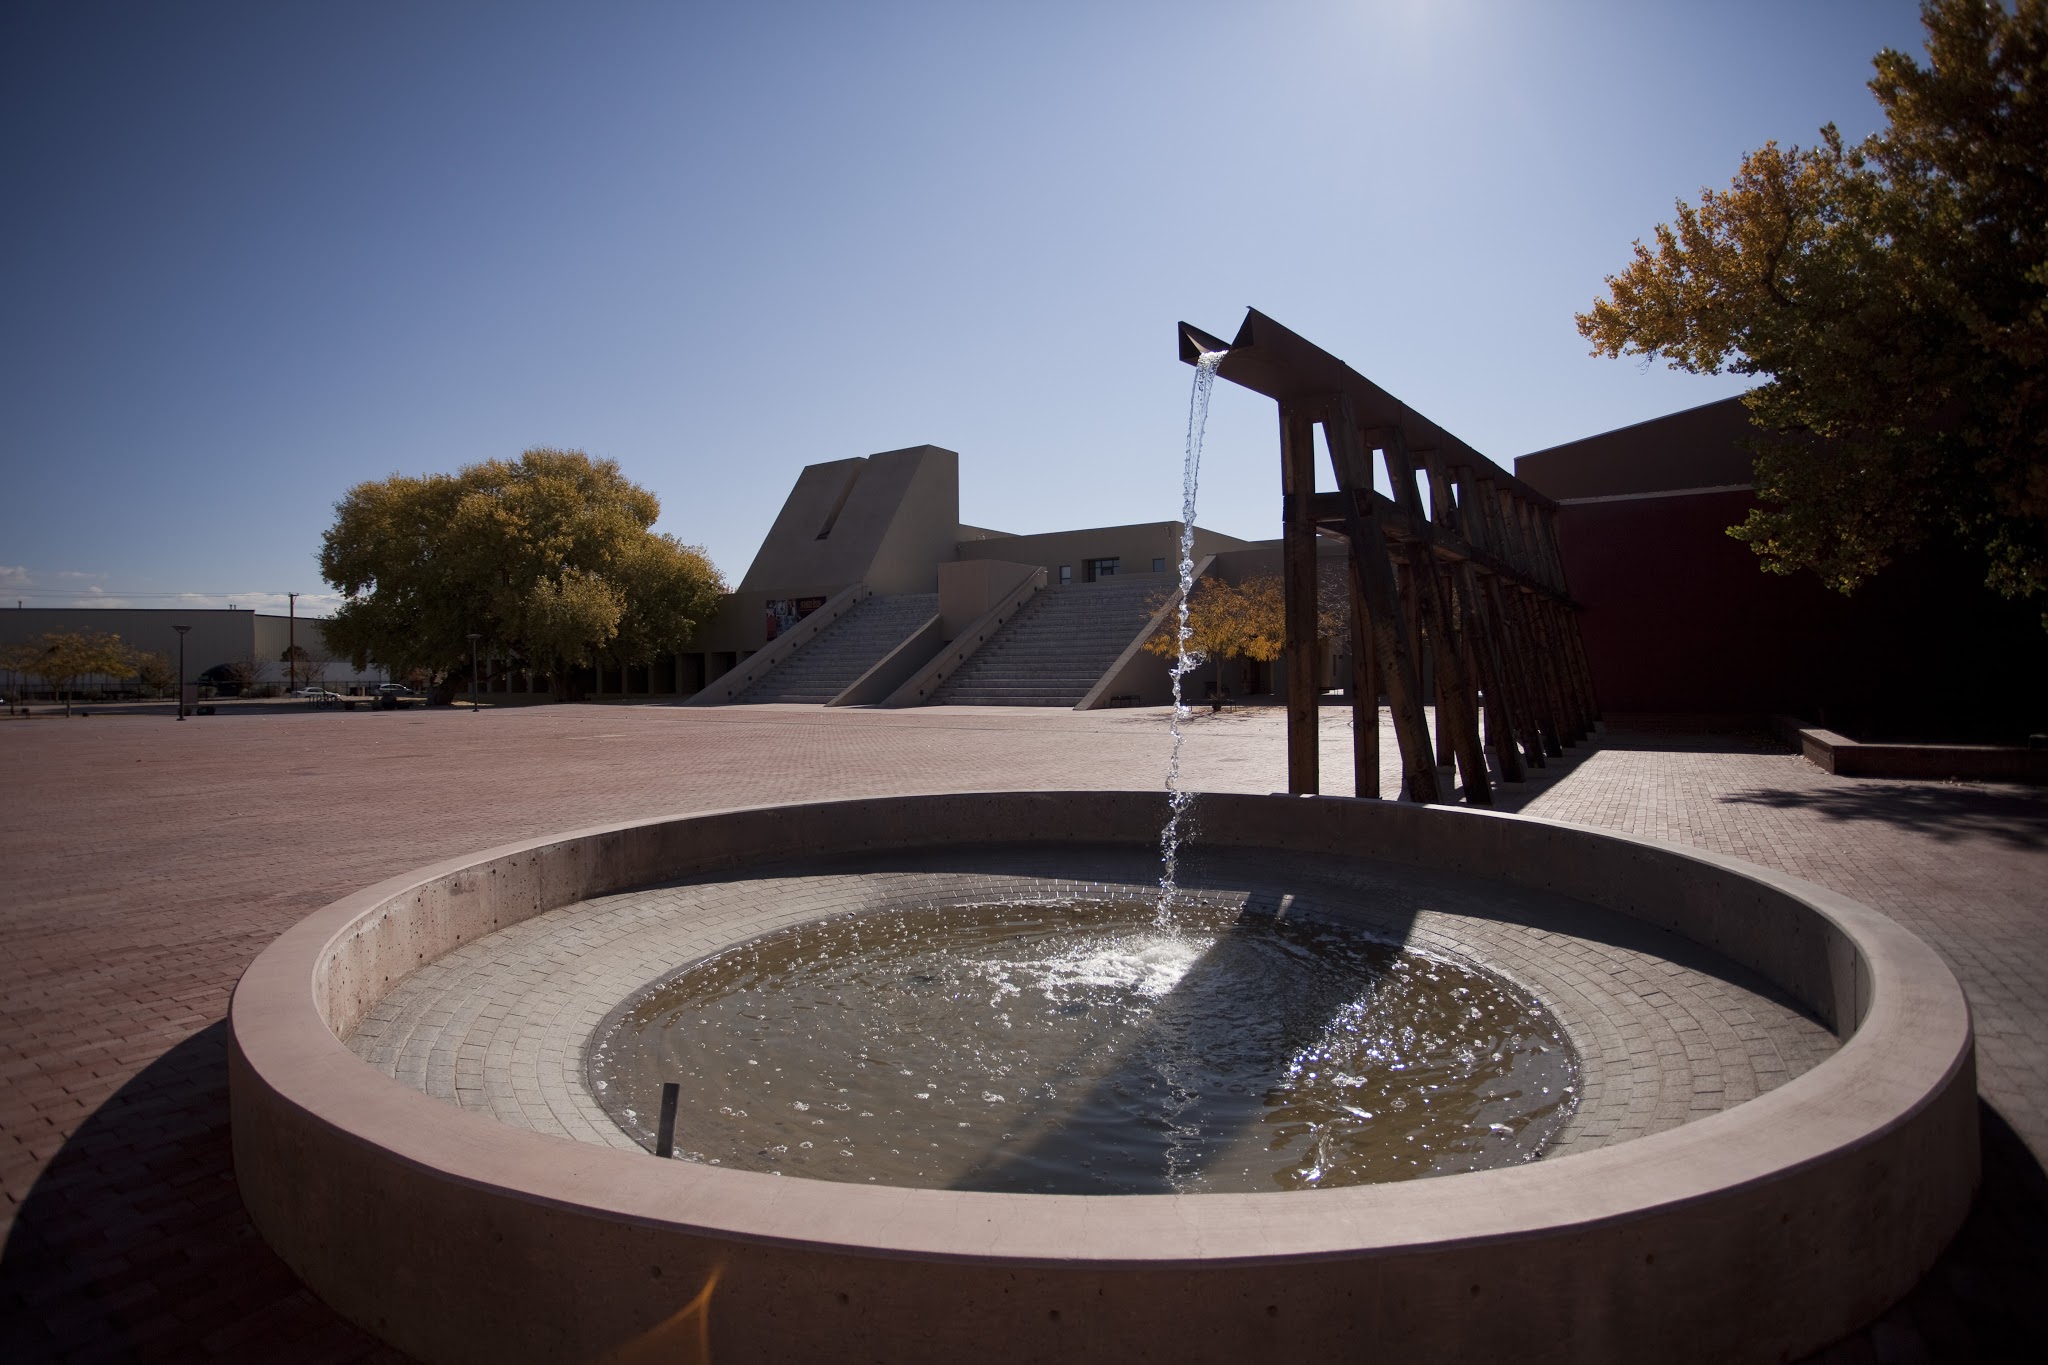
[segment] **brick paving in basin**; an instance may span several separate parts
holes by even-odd
[[[223,1017],[238,973],[283,928],[334,898],[399,871],[507,841],[604,822],[746,804],[910,791],[1156,787],[1168,750],[1161,712],[971,708],[894,712],[785,707],[563,706],[489,712],[226,714],[178,724],[165,715],[19,720],[0,725],[0,1123],[0,1360],[394,1360],[397,1356],[323,1307],[261,1243],[242,1210],[230,1169]],[[1960,976],[1976,1011],[1990,1172],[1972,1224],[1908,1302],[1827,1356],[1832,1361],[2024,1358],[2044,1320],[2038,1289],[2048,1273],[2048,869],[2048,792],[2025,787],[1837,779],[1763,742],[1617,723],[1503,801],[1512,810],[1710,847],[1810,879],[1876,906],[1929,939]],[[1273,791],[1285,785],[1281,715],[1254,709],[1192,721],[1185,772],[1195,789]],[[1324,712],[1325,790],[1348,794],[1348,739],[1341,710]],[[1384,789],[1393,790],[1391,735],[1383,735]]]

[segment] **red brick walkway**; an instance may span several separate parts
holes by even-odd
[[[0,1279],[0,1360],[393,1358],[312,1298],[257,1239],[239,1205],[229,1163],[221,1018],[238,972],[283,927],[344,892],[416,865],[509,840],[606,821],[724,805],[891,791],[1156,785],[1166,743],[1158,714],[958,709],[909,713],[553,707],[491,714],[332,713],[210,718],[105,717],[0,724],[0,889],[0,1189],[6,1193]],[[1977,1013],[1995,1169],[1975,1223],[1912,1301],[1833,1354],[1837,1360],[2000,1359],[2042,1321],[2032,1287],[2048,1280],[2039,1161],[2048,1153],[2048,796],[2025,789],[1840,781],[1759,745],[1619,729],[1515,798],[1528,812],[1678,839],[1738,854],[1828,884],[1897,916],[1937,944],[1965,982]],[[1278,715],[1201,719],[1188,746],[1191,786],[1264,792],[1283,785]],[[1340,717],[1327,715],[1326,772],[1346,773]]]

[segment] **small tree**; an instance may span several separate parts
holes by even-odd
[[[25,644],[0,646],[0,670],[7,672],[11,692],[10,699],[10,715],[17,704],[26,710],[24,678],[30,674],[32,648]]]
[[[62,696],[67,717],[71,714],[71,695],[82,678],[95,674],[123,677],[132,675],[132,653],[115,634],[73,633],[51,632],[29,642],[10,660],[20,671],[40,679]]]
[[[1221,690],[1221,660],[1235,658],[1264,664],[1280,658],[1286,643],[1285,595],[1283,579],[1271,574],[1251,577],[1236,585],[1206,576],[1195,584],[1189,600],[1189,654],[1217,665],[1217,687]],[[1348,638],[1349,598],[1342,566],[1320,564],[1317,589],[1317,635],[1319,642],[1340,646]],[[1175,656],[1177,623],[1170,617],[1167,626],[1145,643],[1146,651],[1168,659]]]
[[[140,685],[162,698],[166,689],[176,681],[175,665],[167,654],[159,651],[137,652],[132,661],[131,666]]]
[[[1217,578],[1203,578],[1195,584],[1188,600],[1189,655],[1215,663],[1217,687],[1221,690],[1221,662],[1228,657],[1267,663],[1279,657],[1285,642],[1284,595],[1280,578],[1265,574],[1234,585]],[[1170,617],[1167,626],[1145,643],[1144,649],[1158,656],[1172,658],[1178,650],[1177,621]]]
[[[226,681],[233,684],[238,694],[246,697],[252,694],[258,675],[259,664],[254,658],[245,657],[228,661],[222,668]]]

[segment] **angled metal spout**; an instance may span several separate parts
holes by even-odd
[[[1179,326],[1180,360],[1192,366],[1198,362],[1202,354],[1230,350],[1230,344],[1183,321]]]

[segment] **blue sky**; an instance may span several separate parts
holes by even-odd
[[[1739,392],[1742,384],[1590,357],[1571,320],[1680,197],[1726,183],[1743,152],[1769,139],[1808,144],[1828,119],[1854,138],[1877,126],[1868,63],[1881,46],[1921,49],[1911,0],[1290,3],[778,4],[14,4],[0,14],[0,513],[0,596],[40,605],[102,601],[324,605],[315,556],[335,503],[352,484],[560,444],[611,457],[663,499],[661,528],[700,545],[737,582],[801,465],[931,441],[962,453],[962,518],[1016,532],[1176,517],[1189,371],[1175,359],[1177,320],[1228,335],[1254,305],[1320,344],[1497,460]],[[1201,522],[1249,538],[1278,534],[1277,454],[1271,403],[1219,385],[1207,449]]]

